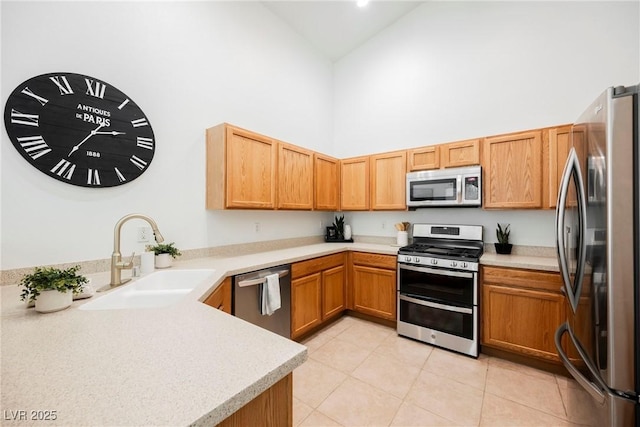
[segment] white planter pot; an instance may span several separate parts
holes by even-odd
[[[46,290],[48,291],[43,291],[39,294],[35,303],[35,310],[42,313],[48,313],[62,310],[71,306],[73,299],[73,293],[70,289],[65,293],[59,292],[55,290]]]
[[[173,258],[170,254],[160,254],[155,256],[155,267],[158,268],[166,268],[171,267]]]
[[[350,225],[345,225],[344,228],[344,239],[346,240],[350,240],[352,236],[352,232],[351,227]]]

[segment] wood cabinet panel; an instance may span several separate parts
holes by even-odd
[[[358,157],[341,160],[341,209],[349,211],[369,210],[370,202],[369,196],[370,182],[370,176],[369,157]]]
[[[395,270],[397,266],[397,257],[392,255],[388,255],[372,253],[360,252],[352,252],[351,257],[353,265],[361,265],[388,269]]]
[[[345,259],[345,254],[343,253],[336,254],[315,258],[295,263],[291,265],[291,269],[292,279],[306,276],[313,273],[319,272],[338,266],[344,265]]]
[[[487,266],[482,266],[482,278],[483,282],[508,286],[525,288],[560,293],[563,285],[562,279],[559,273],[534,270]]]
[[[484,153],[483,157],[484,175],[484,208],[540,208],[542,204],[542,143],[540,130],[515,134],[491,137],[484,140]]]
[[[301,335],[307,331],[320,324],[322,319],[321,306],[321,273],[315,273],[304,277],[292,280],[291,285],[291,337],[295,338]]]
[[[502,286],[483,284],[483,299],[482,305],[483,319],[482,344],[499,348],[546,360],[559,361],[554,342],[554,335],[557,328],[565,319],[564,299],[561,294]]]
[[[231,282],[231,277],[224,278],[224,280],[204,302],[206,304],[220,310],[225,312],[231,314],[232,309],[231,304],[231,291],[232,287]]]
[[[340,160],[317,153],[314,153],[314,208],[317,210],[325,210],[336,211],[340,209]]]
[[[230,416],[217,425],[220,427],[237,427],[256,426],[275,427],[286,426],[291,427],[293,424],[293,415],[292,410],[293,402],[292,389],[293,385],[292,374],[290,373],[278,382],[255,398]]]
[[[397,151],[399,152],[386,153],[370,156],[371,176],[371,210],[406,210],[406,151]]]
[[[396,271],[359,265],[353,265],[353,301],[355,310],[370,315],[385,319],[392,320],[396,320]]]
[[[276,205],[277,142],[272,139],[262,135],[226,124],[222,124],[207,130],[207,196],[206,201],[208,209],[242,208],[251,209],[274,209]]]
[[[345,269],[344,264],[339,266],[331,268],[322,272],[322,319],[323,321],[338,315],[345,310]]]
[[[438,169],[440,166],[440,147],[436,145],[407,150],[407,171],[411,172],[423,170]]]
[[[480,151],[481,139],[473,139],[464,141],[449,143],[440,145],[440,157],[441,167],[447,168],[452,167],[460,167],[480,164]]]
[[[277,181],[278,193],[278,201],[277,205],[279,209],[310,210],[313,208],[313,176],[314,172],[313,157],[313,152],[296,146],[280,142],[278,145],[278,177]]]

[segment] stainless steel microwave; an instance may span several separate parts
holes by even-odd
[[[482,190],[482,175],[481,166],[470,166],[472,167],[455,168],[423,171],[408,173],[406,177],[406,189],[407,205],[409,209],[413,209],[425,207],[448,206],[455,206],[468,207],[481,206]]]

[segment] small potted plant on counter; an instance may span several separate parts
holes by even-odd
[[[148,246],[146,250],[155,252],[155,268],[166,268],[171,267],[173,258],[174,259],[178,256],[182,255],[180,251],[173,245],[176,243],[172,242],[168,244],[158,244],[154,246]]]
[[[497,224],[496,235],[499,242],[494,244],[497,254],[510,254],[512,250],[512,244],[509,243],[510,229],[510,224],[506,224],[504,228],[498,222]]]
[[[24,287],[21,296],[21,300],[28,300],[30,302],[35,302],[35,310],[44,313],[59,311],[68,308],[72,303],[73,299],[73,295],[81,292],[84,285],[88,283],[88,279],[77,273],[81,266],[75,266],[67,269],[61,269],[49,267],[36,267],[33,273],[25,275],[20,282],[20,286]]]

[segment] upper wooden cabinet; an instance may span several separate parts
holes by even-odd
[[[206,130],[207,183],[206,208],[211,209],[240,208],[274,209],[276,205],[277,142],[265,136],[230,125],[225,123]]]
[[[469,140],[449,143],[440,145],[440,163],[443,168],[468,166],[473,165],[477,165],[481,163],[480,158],[480,153],[481,139],[473,139]]]
[[[369,196],[370,181],[369,177],[370,169],[368,156],[345,159],[340,161],[341,167],[341,209],[348,211],[369,210],[370,203]]]
[[[324,210],[335,211],[340,209],[339,203],[340,201],[340,160],[317,153],[314,153],[314,208],[317,210]]]
[[[371,210],[405,210],[406,208],[406,151],[398,151],[396,152],[386,153],[370,156],[371,178]]]
[[[284,142],[278,142],[278,175],[277,179],[278,197],[277,209],[290,209],[311,210],[313,207],[313,193],[314,167],[313,152]]]
[[[440,168],[440,147],[436,145],[407,150],[407,171],[410,172],[423,170],[436,169]]]
[[[485,138],[483,145],[483,169],[484,187],[483,204],[484,208],[542,208],[542,150],[541,131],[532,131]]]

